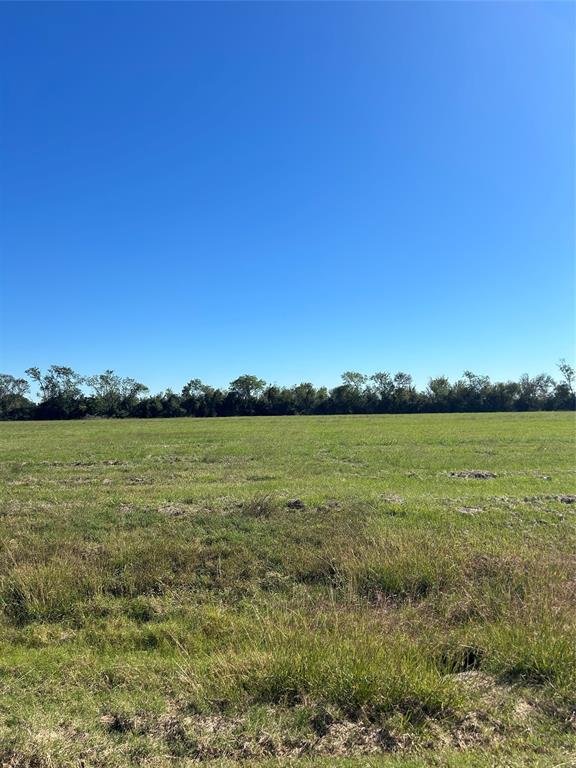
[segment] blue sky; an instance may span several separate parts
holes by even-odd
[[[181,387],[192,376],[220,386],[246,371],[285,385],[305,380],[334,385],[342,371],[408,370],[423,385],[429,375],[459,376],[465,368],[499,379],[553,369],[559,357],[574,358],[575,152],[575,5],[571,3],[472,2],[380,3],[214,3],[0,3],[0,145],[2,293],[1,369],[16,374],[31,365],[67,364],[87,374],[111,367],[156,389]]]

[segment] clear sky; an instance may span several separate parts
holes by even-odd
[[[0,370],[20,375],[29,365],[67,364],[88,375],[109,368],[137,378],[154,389],[179,388],[192,376],[220,386],[245,371],[284,385],[306,380],[335,385],[342,371],[408,370],[422,386],[430,375],[458,376],[467,368],[499,379],[553,369],[559,357],[574,358],[575,151],[575,4],[550,2],[300,3],[5,3],[0,3],[2,343]]]

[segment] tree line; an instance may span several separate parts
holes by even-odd
[[[169,389],[152,395],[146,386],[129,377],[121,377],[111,370],[92,376],[83,376],[66,366],[53,365],[44,372],[36,367],[28,368],[22,378],[0,373],[0,420],[45,420],[105,417],[109,418],[204,417],[260,415],[293,415],[465,412],[555,410],[572,410],[576,408],[575,369],[562,359],[558,365],[561,378],[557,382],[549,374],[522,375],[518,381],[492,382],[489,377],[467,371],[453,384],[446,376],[431,377],[425,390],[417,390],[410,374],[379,372],[369,376],[350,370],[341,375],[342,383],[334,388],[316,387],[307,381],[288,388],[270,384],[256,376],[245,374],[232,381],[227,389],[216,388],[192,378],[179,393]],[[37,387],[36,401],[30,398],[31,382]]]

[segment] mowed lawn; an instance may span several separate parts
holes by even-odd
[[[0,517],[0,765],[36,768],[47,766],[183,766],[205,761],[220,765],[385,766],[576,766],[576,484],[574,415],[566,413],[520,413],[0,423],[2,493]]]

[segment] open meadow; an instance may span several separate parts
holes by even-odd
[[[0,764],[14,768],[184,766],[200,761],[234,764],[421,768],[425,766],[576,766],[576,475],[573,413],[511,413],[49,422],[0,424],[2,495],[0,510]]]

